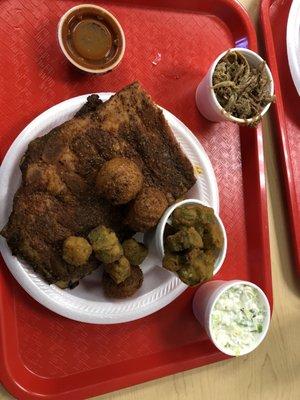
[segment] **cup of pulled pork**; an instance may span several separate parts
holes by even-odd
[[[263,116],[268,110],[271,104],[275,100],[274,91],[274,85],[271,72],[265,61],[256,53],[248,49],[238,48],[232,48],[220,54],[212,64],[207,73],[198,86],[196,92],[196,104],[201,114],[207,119],[214,122],[229,120],[241,124],[245,124],[254,126],[258,124]]]

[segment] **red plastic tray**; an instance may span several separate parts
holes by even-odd
[[[101,5],[105,6],[117,16],[126,31],[127,47],[123,62],[115,71],[102,77],[83,74],[74,69],[62,56],[56,43],[56,28],[59,17],[76,2],[71,1],[9,0],[1,3],[0,44],[0,115],[1,125],[0,148],[3,157],[14,138],[35,116],[56,103],[68,98],[90,92],[115,91],[135,79],[139,79],[156,101],[180,118],[198,137],[212,160],[219,184],[221,213],[228,235],[228,256],[217,279],[241,278],[253,281],[264,289],[272,304],[272,298],[262,134],[260,129],[242,128],[230,123],[212,124],[202,118],[196,109],[194,97],[196,86],[214,58],[228,47],[247,46],[256,50],[256,36],[248,15],[238,2],[227,0],[206,1],[166,0],[152,1],[134,0],[121,3],[102,1]],[[191,306],[194,290],[188,290],[169,306],[146,318],[130,323],[115,325],[89,325],[68,320],[49,311],[30,298],[14,280],[2,261],[0,285],[0,314],[1,322],[0,373],[2,383],[17,399],[82,399],[227,358],[213,346],[193,315]],[[157,53],[161,53],[161,61],[155,67],[152,63]]]
[[[273,107],[274,117],[277,127],[276,135],[283,179],[284,179],[286,197],[288,208],[291,232],[291,237],[293,245],[295,258],[295,266],[299,277],[300,275],[300,115],[299,111],[300,103],[300,99],[294,86],[290,72],[288,62],[286,44],[286,29],[288,16],[292,0],[263,0],[261,4],[261,16],[267,59],[273,74],[277,99],[275,106]]]

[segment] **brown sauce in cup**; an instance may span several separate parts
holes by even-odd
[[[121,52],[123,46],[121,33],[119,28],[115,21],[106,14],[99,10],[93,8],[85,7],[73,11],[66,19],[62,27],[62,40],[66,51],[73,60],[80,65],[86,68],[93,69],[106,68],[113,64],[118,58]]]

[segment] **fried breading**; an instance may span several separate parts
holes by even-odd
[[[131,160],[127,158],[115,157],[105,163],[100,169],[97,176],[96,185],[100,196],[109,200],[114,204],[117,205],[125,204],[135,198],[142,187],[143,181],[143,176],[137,165]]]
[[[30,143],[21,163],[22,184],[14,198],[13,210],[6,226],[1,233],[6,238],[13,253],[23,258],[50,283],[63,282],[63,286],[74,286],[74,282],[92,271],[97,265],[95,258],[91,256],[87,265],[75,268],[62,260],[62,243],[68,236],[81,236],[85,238],[92,229],[99,225],[104,225],[115,231],[121,240],[126,234],[126,228],[122,222],[124,213],[123,207],[113,205],[105,199],[99,199],[95,186],[97,173],[105,162],[115,157],[126,157],[134,161],[143,173],[145,187],[150,186],[161,190],[170,202],[185,194],[195,182],[192,165],[181,150],[160,109],[155,105],[139,83],[134,83],[126,87],[103,104],[92,98],[89,105],[81,109],[74,118],[55,128],[47,134],[34,140]]]
[[[128,213],[126,217],[125,222],[129,227],[138,232],[145,232],[152,229],[156,226],[165,210],[168,206],[168,202],[166,197],[164,193],[160,190],[154,187],[144,187],[132,202],[129,208]]]
[[[141,287],[143,280],[143,275],[142,271],[139,266],[131,266],[131,273],[129,277],[128,277],[122,282],[118,284],[115,281],[105,270],[103,274],[103,279],[102,281],[104,292],[107,297],[114,298],[126,298],[131,296]]]

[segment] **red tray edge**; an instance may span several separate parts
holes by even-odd
[[[120,378],[115,379],[109,382],[109,388],[105,386],[102,382],[83,387],[72,393],[72,399],[83,399],[88,397],[102,394],[162,377],[229,358],[220,352],[216,352],[207,357],[205,361],[201,358],[186,359],[168,364],[152,369],[140,372]],[[259,217],[261,230],[260,234],[264,251],[263,258],[265,265],[263,279],[265,284],[265,288],[272,308],[272,284],[269,251],[269,241],[268,224],[267,203],[265,183],[265,172],[263,154],[263,138],[260,126],[257,130],[256,138],[257,152],[260,156],[257,161],[256,167],[258,175],[260,191],[259,195],[260,203],[260,213]],[[4,346],[5,340],[1,334],[0,359],[4,361],[0,363],[0,381],[8,391],[18,399],[39,399],[41,398],[70,399],[71,392],[62,392],[60,387],[56,387],[57,391],[49,396],[42,393],[33,392],[13,379],[13,375]],[[239,15],[243,23],[249,37],[249,47],[256,51],[257,47],[256,33],[249,16],[244,7],[236,0],[221,0],[224,5],[234,8]],[[3,300],[4,288],[0,279],[1,295],[1,303]],[[46,378],[36,377],[36,374],[32,378],[44,380]],[[0,323],[2,326],[3,321],[0,314]],[[25,371],[31,376],[31,371]]]
[[[272,107],[272,115],[275,117],[277,146],[279,151],[280,165],[284,183],[285,193],[288,205],[289,218],[289,222],[291,230],[291,238],[293,243],[293,247],[295,259],[295,269],[300,277],[300,221],[298,213],[298,207],[295,187],[295,183],[293,177],[293,171],[291,162],[289,144],[287,138],[287,132],[285,120],[285,114],[282,100],[282,96],[278,69],[272,29],[270,21],[270,15],[269,11],[273,0],[262,0],[261,4],[260,17],[261,21],[267,61],[272,71],[275,85],[276,102]]]
[[[62,378],[51,394],[34,391],[24,385],[17,383],[12,374],[2,366],[0,366],[1,382],[8,391],[18,399],[26,400],[47,398],[48,399],[72,400],[79,399],[85,399],[93,396],[100,395],[139,384],[152,380],[188,370],[205,365],[230,358],[217,350],[207,356],[204,360],[202,356],[183,360],[178,360],[174,362],[167,363],[162,366],[150,369],[142,370],[133,374],[128,374],[121,377],[115,377],[108,381],[97,383],[91,383],[85,386],[73,390],[63,391],[63,384],[64,378]],[[51,379],[34,376],[34,378],[45,384],[51,385]],[[192,348],[193,344],[185,346],[187,353],[189,352],[189,348]],[[2,357],[4,353],[0,348],[0,356]],[[26,371],[27,375],[30,376],[30,371]],[[95,374],[97,374],[97,370],[94,370]]]

